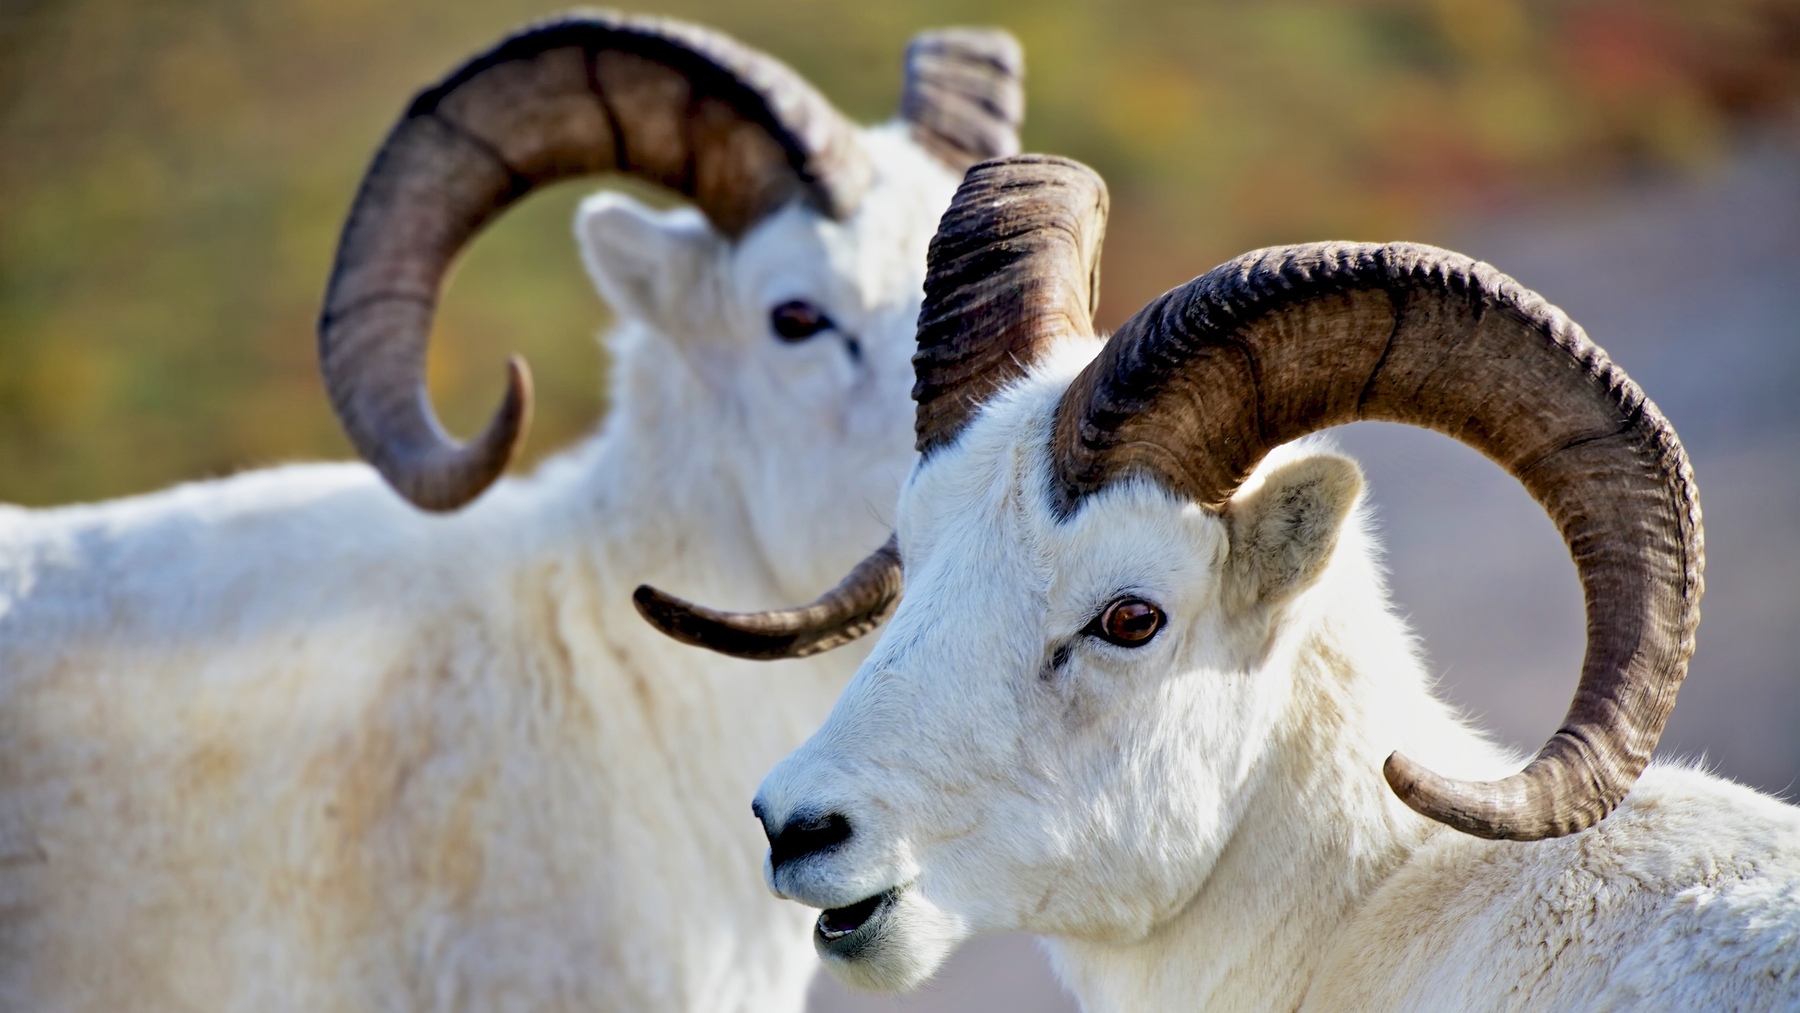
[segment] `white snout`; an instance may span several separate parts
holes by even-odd
[[[906,857],[904,844],[881,817],[882,808],[854,795],[841,774],[842,766],[804,746],[779,764],[765,779],[753,804],[772,845],[764,862],[765,882],[776,896],[822,909],[813,932],[815,950],[834,975],[856,987],[874,990],[907,990],[925,981],[968,933],[958,920],[931,903],[918,888],[918,869]]]
[[[912,878],[893,859],[891,836],[868,804],[854,798],[834,775],[833,764],[814,762],[804,746],[777,765],[765,779],[753,804],[771,844],[764,862],[765,882],[776,896],[823,909],[851,908],[889,891]]]

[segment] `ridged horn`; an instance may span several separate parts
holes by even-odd
[[[852,125],[790,68],[717,32],[672,20],[589,13],[550,20],[512,35],[417,96],[384,140],[361,184],[342,234],[319,325],[320,360],[332,403],[357,449],[403,496],[424,510],[454,510],[475,498],[501,474],[523,435],[530,409],[529,377],[519,359],[511,362],[505,403],[479,438],[460,446],[438,425],[423,384],[426,348],[440,284],[453,258],[479,229],[512,203],[541,186],[576,175],[620,171],[668,186],[689,197],[717,228],[734,238],[782,204],[801,196],[834,218],[850,214],[867,185],[871,171]]]
[[[1108,207],[1108,191],[1099,176],[1077,162],[1048,156],[1026,155],[980,163],[969,170],[930,244],[924,298],[919,320],[914,385],[916,447],[924,456],[953,441],[989,395],[1026,372],[1051,342],[1071,335],[1091,337],[1099,287],[1098,261]]]
[[[1021,376],[1051,340],[1070,332],[1090,335],[1098,287],[1097,261],[1108,196],[1098,176],[1074,162],[1042,156],[1023,156],[972,167],[943,217],[928,252],[925,292],[919,323],[919,351],[914,355],[917,447],[924,454],[952,441],[987,396],[1007,381]],[[734,656],[763,660],[804,656],[844,644],[876,628],[896,606],[903,582],[898,545],[892,538],[832,590],[810,605],[791,610],[756,613],[724,613],[693,604],[646,586],[639,588],[634,599],[641,614],[670,637]]]
[[[1673,429],[1642,391],[1560,310],[1486,264],[1426,245],[1329,243],[1253,251],[1161,296],[1128,321],[1066,391],[1055,420],[1053,453],[1061,509],[1071,513],[1085,496],[1122,477],[1143,475],[1200,504],[1223,505],[1269,449],[1323,428],[1359,420],[1403,422],[1443,432],[1485,453],[1519,480],[1552,517],[1575,559],[1585,595],[1589,641],[1575,696],[1562,726],[1521,772],[1493,783],[1447,780],[1396,753],[1383,766],[1390,787],[1416,811],[1461,831],[1486,838],[1535,841],[1591,827],[1618,805],[1651,757],[1692,654],[1702,587],[1703,548],[1700,505],[1689,462]]]
[[[947,165],[959,172],[982,160],[1013,155],[1019,151],[1019,133],[1024,117],[1023,52],[1016,38],[1002,29],[948,28],[921,33],[910,42],[905,56],[905,82],[899,114],[910,124],[915,140]]]
[[[810,604],[790,610],[742,613],[722,612],[691,603],[646,585],[635,590],[634,603],[642,616],[668,636],[688,644],[747,659],[768,660],[804,657],[843,645],[879,626],[896,607],[902,588],[902,567],[896,540],[891,538],[856,567],[842,582]]]

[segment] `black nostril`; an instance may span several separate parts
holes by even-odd
[[[801,814],[792,819],[777,833],[769,834],[770,858],[773,867],[778,868],[788,861],[798,859],[836,847],[851,837],[852,829],[848,819],[841,814],[833,812],[825,814]]]

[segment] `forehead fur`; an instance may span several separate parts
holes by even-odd
[[[835,309],[879,309],[886,305],[917,301],[925,250],[941,211],[954,192],[959,178],[912,141],[903,128],[890,125],[862,130],[861,139],[871,156],[877,172],[868,194],[847,220],[835,221],[802,202],[790,203],[760,222],[741,239],[737,256],[739,297],[753,301],[807,295],[841,302]],[[912,321],[909,316],[905,328],[909,341]]]
[[[866,129],[860,135],[876,170],[872,189],[883,192],[883,199],[861,202],[851,220],[855,223],[891,218],[911,224],[924,223],[927,234],[935,232],[938,219],[961,180],[961,173],[953,171],[928,153],[913,140],[908,125],[896,122]]]
[[[1047,479],[1047,453],[1055,411],[1068,384],[1101,347],[1100,342],[1070,337],[1052,346],[1028,374],[998,391],[971,420],[959,437],[918,463],[903,490],[898,515],[903,544],[935,528],[940,518],[959,517],[966,523],[978,516],[996,517],[998,512],[1026,510],[1032,501],[1042,499],[1042,488],[1029,485],[1032,478]]]
[[[926,556],[942,536],[992,537],[1000,526],[1046,551],[1050,543],[1107,549],[1121,571],[1155,571],[1159,558],[1137,558],[1161,545],[1187,544],[1207,555],[1223,549],[1217,515],[1148,479],[1121,481],[1087,498],[1071,517],[1056,518],[1047,495],[1051,478],[1050,446],[1055,414],[1071,381],[1102,347],[1102,342],[1071,337],[1051,347],[1030,373],[999,391],[976,415],[959,439],[918,464],[902,493],[899,516],[903,545],[913,555]],[[1239,496],[1255,492],[1273,472],[1300,458],[1337,451],[1329,437],[1315,435],[1275,448],[1261,461],[1239,490]]]
[[[1209,561],[1216,547],[1216,517],[1150,481],[1123,481],[1090,497],[1074,515],[1063,519],[1051,507],[1051,435],[1055,414],[1069,383],[1102,345],[1089,339],[1070,339],[1053,346],[1030,373],[994,395],[955,442],[939,449],[917,467],[901,497],[899,523],[903,553],[916,564],[927,564],[941,546],[964,565],[980,558],[986,566],[1013,569],[1015,580],[1030,574],[1043,591],[1058,587],[1074,593],[1106,593],[1099,584],[1129,584],[1131,574],[1162,572],[1167,548],[1184,544]]]

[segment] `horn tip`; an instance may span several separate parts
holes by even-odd
[[[507,388],[500,415],[506,419],[511,438],[508,442],[507,458],[511,457],[522,446],[534,415],[535,405],[535,388],[532,374],[527,362],[521,355],[513,354],[507,360]]]
[[[662,591],[644,583],[635,589],[632,596],[634,607],[643,619],[663,634],[681,643],[727,653],[736,653],[718,645],[720,636],[732,632],[728,623],[720,621],[725,617],[713,614],[689,601]]]
[[[531,374],[525,360],[516,354],[507,361],[507,381],[502,403],[479,438],[467,446],[445,445],[410,461],[381,460],[376,465],[392,487],[418,509],[433,513],[453,513],[477,499],[502,476],[524,442],[533,412],[534,400]]]
[[[1410,808],[1424,817],[1470,835],[1488,839],[1505,839],[1511,835],[1488,814],[1475,813],[1456,784],[1395,751],[1384,762],[1382,770],[1390,789]]]
[[[1561,837],[1587,830],[1610,812],[1617,803],[1606,804],[1596,811],[1588,807],[1551,804],[1534,806],[1523,800],[1533,794],[1528,787],[1537,763],[1518,774],[1497,782],[1465,782],[1443,777],[1396,751],[1389,755],[1383,765],[1383,775],[1391,789],[1406,805],[1425,817],[1463,833],[1484,839],[1529,842]],[[1509,804],[1495,804],[1501,797],[1508,797]]]
[[[1385,760],[1382,767],[1384,778],[1393,792],[1410,806],[1417,808],[1413,801],[1416,796],[1421,768],[1397,751],[1393,751]]]
[[[647,585],[639,585],[633,593],[633,604],[642,618],[664,635],[678,642],[740,659],[760,661],[777,660],[800,656],[792,649],[792,636],[768,636],[740,628],[735,620],[742,618],[729,613],[718,613]]]
[[[691,611],[689,603],[667,594],[648,584],[642,584],[635,589],[632,596],[634,607],[645,620],[665,634],[679,640],[691,642],[690,637],[684,636],[685,626],[681,621],[682,617]]]

